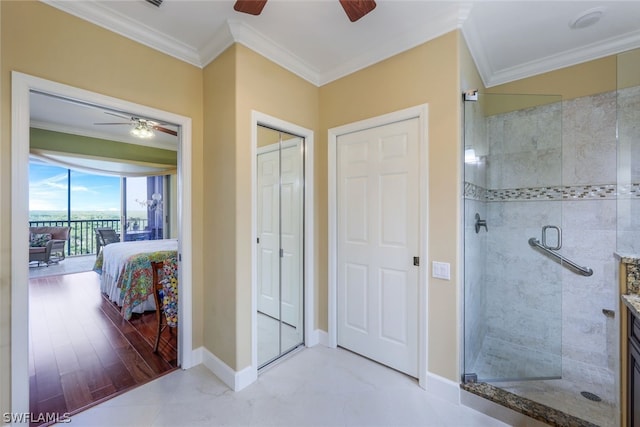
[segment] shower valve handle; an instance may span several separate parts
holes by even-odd
[[[482,220],[479,213],[476,213],[475,216],[475,221],[476,219],[475,226],[475,232],[478,234],[482,226],[483,227],[484,227],[486,232],[487,231],[488,231],[486,220]]]

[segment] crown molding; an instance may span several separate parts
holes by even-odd
[[[472,16],[461,25],[461,32],[469,50],[485,88],[488,87],[487,83],[491,78],[494,72],[487,55],[484,47],[481,41],[480,35],[474,20]]]
[[[228,20],[227,25],[234,41],[243,45],[256,52],[302,78],[319,87],[319,72],[297,56],[243,22],[234,20]]]
[[[567,51],[513,67],[497,70],[493,68],[474,22],[469,16],[473,3],[466,3],[434,20],[435,24],[417,27],[372,49],[364,49],[362,54],[327,72],[322,73],[291,52],[248,25],[240,21],[228,20],[226,25],[219,29],[210,42],[199,50],[159,31],[139,23],[125,15],[114,11],[93,0],[76,1],[54,0],[40,0],[51,6],[202,69],[234,43],[240,43],[316,86],[321,86],[360,70],[454,30],[460,29],[485,87],[487,88],[622,52],[640,47],[640,30],[617,37],[595,43],[589,46]]]
[[[210,41],[206,43],[200,51],[200,55],[202,62],[202,66],[203,68],[214,60],[235,42],[230,27],[228,23],[217,30]]]
[[[320,86],[362,69],[461,27],[470,10],[470,5],[462,5],[454,11],[437,18],[435,27],[418,26],[408,32],[373,49],[366,49],[365,53],[326,73],[322,74],[299,57],[243,22],[229,19],[227,25],[220,28],[209,43],[199,50],[150,27],[141,24],[125,15],[107,8],[94,0],[76,1],[54,0],[40,0],[51,6],[154,49],[201,68],[207,65],[234,43],[240,43],[316,86]]]
[[[55,0],[40,0],[44,3],[113,32],[183,61],[202,68],[202,60],[197,49],[152,28],[133,20],[126,15],[112,11],[94,0],[75,1]]]
[[[624,35],[603,40],[584,47],[568,50],[533,61],[502,69],[494,69],[488,56],[486,48],[483,44],[473,16],[462,24],[461,30],[477,69],[485,87],[488,88],[552,71],[575,65],[640,47],[640,30],[629,32]]]
[[[623,52],[640,47],[640,29],[618,37],[614,37],[594,43],[585,47],[569,50],[556,54],[548,56],[539,60],[526,63],[517,66],[495,71],[489,74],[485,71],[489,77],[485,80],[483,71],[482,73],[486,88],[498,85],[552,71]]]

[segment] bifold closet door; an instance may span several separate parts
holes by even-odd
[[[258,192],[257,196],[258,212],[258,304],[258,312],[277,320],[280,318],[280,296],[279,292],[280,280],[279,262],[280,232],[279,161],[279,150],[261,153],[258,157]]]
[[[303,329],[303,275],[304,175],[303,154],[304,142],[301,138],[271,129],[259,127],[258,132],[257,181],[257,273],[258,365],[263,366],[304,342]]]

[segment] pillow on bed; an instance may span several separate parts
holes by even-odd
[[[31,234],[30,243],[30,247],[45,247],[52,237],[50,233],[33,233]]]

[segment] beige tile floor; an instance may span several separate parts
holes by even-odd
[[[505,426],[505,424],[468,407],[451,403],[421,389],[414,379],[345,350],[316,346],[297,352],[260,374],[257,382],[238,392],[233,392],[202,365],[186,370],[179,370],[72,417],[71,425],[92,426],[322,426],[409,426],[460,427]]]
[[[613,380],[609,372],[594,371],[587,365],[573,368],[565,366],[562,380],[556,380],[521,382],[503,382],[494,384],[517,394],[575,415],[605,427],[615,425],[615,404],[612,400],[613,392]],[[194,424],[166,423],[159,418],[147,423],[140,424],[118,419],[118,410],[111,411],[116,406],[123,405],[127,411],[135,412],[136,408],[124,404],[131,396],[144,395],[143,401],[158,393],[158,389],[171,388],[178,384],[193,382],[197,389],[215,389],[216,394],[224,395],[229,394],[238,395],[232,400],[237,404],[251,404],[254,398],[249,399],[250,393],[244,390],[238,393],[233,393],[204,367],[199,366],[190,370],[177,372],[119,398],[124,403],[109,401],[98,407],[89,410],[74,417],[77,425],[172,425],[177,426]],[[345,369],[346,365],[340,367],[340,361],[348,365],[349,360],[355,358],[365,371],[369,369],[388,371],[397,376],[394,380],[400,383],[409,381],[412,389],[408,395],[423,394],[426,401],[456,411],[456,415],[441,414],[432,419],[439,420],[438,416],[450,416],[454,419],[473,420],[478,416],[479,424],[459,424],[472,426],[501,425],[498,421],[492,419],[463,406],[455,406],[434,398],[423,391],[411,380],[399,374],[343,350],[335,350],[319,347],[312,349],[306,349],[304,358],[310,357],[307,352],[326,353],[327,360],[322,361],[322,365],[335,366],[339,369]],[[265,423],[243,422],[245,415],[240,416],[235,422],[231,417],[223,425],[322,425],[326,426],[341,425],[415,425],[454,426],[458,424],[445,421],[423,424],[409,422],[413,416],[417,422],[422,419],[421,411],[431,412],[429,404],[422,408],[412,408],[406,418],[408,422],[387,424],[381,423],[364,424],[353,419],[354,424],[344,424],[346,419],[358,415],[349,411],[342,411],[343,415],[333,421],[326,416],[322,417],[323,422],[317,423],[312,420],[298,424],[278,424],[277,417],[289,418],[280,414],[271,414],[274,418]],[[47,266],[29,268],[29,277],[41,277],[50,275],[67,274],[92,270],[96,255],[69,257],[60,263]],[[289,369],[296,369],[295,364],[288,366],[300,355],[295,355],[283,365],[279,364],[261,375],[259,381],[249,388],[261,389],[272,380],[277,382],[277,375],[268,373],[272,370],[286,376]],[[604,398],[602,402],[591,402],[578,394],[582,389],[593,392]],[[478,369],[486,369],[500,360],[478,360]],[[102,422],[102,414],[110,414],[112,411],[116,419],[112,422]],[[319,394],[318,405],[325,405],[330,397]],[[208,392],[194,391],[194,399],[202,399]],[[266,344],[263,349],[265,360],[271,352]],[[354,399],[354,403],[365,405],[366,399]],[[93,414],[100,414],[100,418],[95,420]],[[202,378],[201,385],[194,377]],[[159,417],[164,412],[157,408]],[[190,419],[191,414],[185,414],[185,419]],[[458,410],[467,415],[457,415]],[[135,415],[130,420],[140,420]],[[194,425],[221,425],[219,424],[199,424]],[[143,409],[149,409],[149,405],[145,404]],[[321,357],[312,359],[321,362]],[[291,396],[296,402],[299,397]],[[316,371],[313,365],[309,371]],[[262,415],[255,416],[262,420]],[[337,361],[331,360],[335,356]]]

